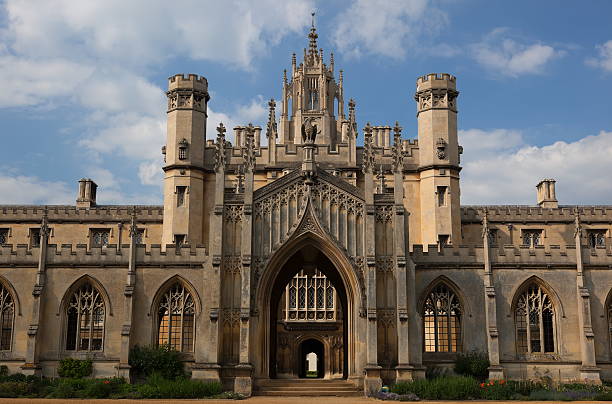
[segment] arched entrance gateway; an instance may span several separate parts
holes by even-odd
[[[355,374],[356,350],[356,340],[364,336],[356,328],[357,321],[365,319],[359,317],[359,309],[362,298],[360,283],[350,261],[318,224],[310,207],[305,207],[303,216],[293,235],[271,258],[262,274],[257,290],[257,304],[260,315],[258,323],[258,350],[261,354],[256,371],[256,378],[298,378],[305,375],[302,368],[305,355],[311,352],[317,353],[318,362],[317,377],[329,379],[346,379],[352,376],[359,377]],[[318,342],[318,353],[314,348],[315,344],[313,340]]]
[[[315,352],[318,364],[316,374],[316,378],[348,378],[348,316],[343,314],[348,312],[347,292],[339,272],[327,256],[311,243],[307,244],[293,254],[282,266],[271,289],[269,311],[269,377],[274,378],[291,378],[308,376],[305,369],[306,355]]]

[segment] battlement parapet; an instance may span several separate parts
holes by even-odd
[[[58,245],[50,243],[47,247],[47,265],[54,266],[127,266],[129,259],[129,247],[119,250],[114,246],[96,247],[90,248],[85,244],[64,244]],[[144,245],[138,245],[136,255],[137,265],[185,265],[202,264],[208,260],[208,254],[204,246],[183,246],[167,245],[163,252],[160,245],[151,245],[148,251]],[[40,248],[30,248],[25,243],[16,245],[0,245],[0,266],[38,266]]]
[[[182,89],[187,90],[194,90],[206,93],[208,92],[208,83],[207,79],[203,76],[199,76],[195,74],[188,74],[187,78],[184,74],[177,74],[168,78],[168,89],[169,91]]]
[[[537,206],[515,205],[495,205],[491,206],[461,206],[461,220],[465,223],[481,223],[486,209],[488,219],[490,223],[499,222],[509,223],[516,222],[554,222],[573,223],[577,209],[583,223],[598,222],[608,222],[612,220],[612,206],[560,206],[557,208],[546,208]]]
[[[456,77],[450,74],[446,73],[432,73],[419,77],[416,82],[417,90],[418,91],[435,88],[439,88],[456,90]]]
[[[526,245],[522,246],[507,245],[491,248],[489,255],[492,265],[541,266],[553,267],[558,266],[576,268],[576,250],[573,244],[562,246],[553,244],[548,248],[541,246],[534,248]],[[438,249],[437,245],[430,245],[426,252],[422,245],[413,245],[412,259],[417,264],[434,264],[458,266],[465,265],[484,264],[484,249],[483,245],[461,246],[451,246]],[[583,245],[583,262],[585,266],[612,266],[612,253],[604,248],[589,248]]]
[[[95,222],[99,223],[106,222],[122,222],[129,223],[134,207],[136,210],[136,218],[137,222],[156,222],[161,223],[163,219],[163,206],[146,206],[100,205],[88,208],[79,208],[69,205],[55,205],[51,206],[47,206],[47,211],[48,219],[51,225],[57,222]],[[4,205],[0,207],[0,222],[9,223],[40,223],[45,212],[45,206],[19,205]]]

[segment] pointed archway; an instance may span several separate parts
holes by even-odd
[[[309,322],[306,318],[305,322],[296,322],[293,331],[290,326],[287,335],[297,336],[306,333],[308,339],[337,339],[339,343],[335,344],[335,352],[340,353],[336,357],[342,359],[337,368],[342,378],[348,378],[349,340],[349,329],[350,307],[346,286],[339,271],[329,258],[307,237],[303,246],[294,250],[294,254],[287,260],[278,271],[270,292],[270,298],[267,312],[268,316],[269,354],[268,359],[269,378],[275,378],[279,376],[279,335],[286,325],[283,318],[279,318],[279,304],[287,285],[294,276],[305,268],[311,268],[321,272],[331,283],[335,289],[337,305],[334,309],[342,313],[337,329],[329,328],[331,324]],[[289,367],[293,369],[295,378],[301,376],[303,364],[301,350],[303,341],[293,338],[289,342],[292,352]],[[328,343],[319,356],[333,357],[331,344]],[[319,372],[330,378],[332,372],[328,362],[326,369],[320,368]]]
[[[349,259],[317,225],[316,218],[304,216],[298,229],[288,241],[271,256],[261,274],[255,298],[257,310],[260,314],[257,338],[262,359],[258,364],[257,375],[264,378],[276,377],[274,360],[277,346],[276,335],[272,326],[277,321],[278,305],[284,287],[299,270],[304,256],[316,256],[320,263],[318,267],[330,280],[338,292],[338,302],[342,309],[344,318],[342,339],[335,344],[342,344],[343,377],[360,376],[355,373],[357,323],[360,319],[362,300],[362,285]]]

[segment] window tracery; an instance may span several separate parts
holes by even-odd
[[[612,350],[612,299],[609,299],[608,308],[607,306],[608,324],[609,331],[610,345],[611,345],[610,349]]]
[[[4,285],[0,284],[0,351],[6,351],[11,350],[12,342],[14,318],[14,301],[12,296],[8,289]]]
[[[461,350],[461,322],[462,308],[458,298],[452,290],[445,283],[440,283],[430,292],[425,301],[423,317],[424,321],[424,332],[425,352],[457,352]]]
[[[536,283],[532,283],[518,298],[514,312],[515,318],[516,340],[517,352],[521,354],[534,353],[550,353],[555,352],[554,309],[552,302],[548,294]]]
[[[522,232],[523,244],[532,248],[536,246],[542,245],[542,230],[523,230]]]
[[[178,281],[166,291],[160,300],[157,311],[158,315],[157,328],[158,332],[157,341],[158,345],[167,345],[171,348],[181,352],[193,352],[194,334],[195,307],[194,300],[190,292]]]
[[[86,282],[75,291],[70,298],[66,312],[67,317],[66,336],[66,350],[71,351],[102,351],[103,347],[105,320],[105,306],[103,298],[99,292],[90,282]]]
[[[588,232],[588,239],[589,247],[592,248],[601,247],[605,247],[605,239],[606,231],[604,230],[592,230]]]
[[[285,292],[287,297],[285,321],[336,320],[335,305],[335,290],[333,286],[323,273],[317,270],[311,275],[302,270],[292,278],[287,286]]]

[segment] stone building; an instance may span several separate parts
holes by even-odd
[[[562,206],[557,203],[554,180],[547,179],[537,184],[537,206],[460,206],[460,147],[457,135],[457,78],[448,74],[429,74],[416,79],[417,139],[404,139],[399,124],[357,127],[355,101],[345,98],[342,71],[336,72],[332,53],[326,63],[313,26],[301,63],[293,54],[290,70],[284,73],[278,121],[275,101],[271,100],[266,128],[250,124],[233,128],[233,143],[220,122],[216,134],[206,134],[208,87],[205,77],[177,75],[169,78],[163,206],[97,206],[95,182],[81,179],[75,206],[0,206],[0,362],[14,371],[55,376],[60,358],[93,358],[95,376],[129,375],[128,352],[133,345],[166,344],[182,352],[193,378],[221,380],[227,387],[246,393],[264,390],[271,379],[310,376],[341,380],[357,389],[373,390],[388,382],[424,377],[427,368],[450,367],[458,352],[483,351],[490,357],[490,378],[526,378],[548,376],[554,379],[596,382],[612,378],[612,206]]]

